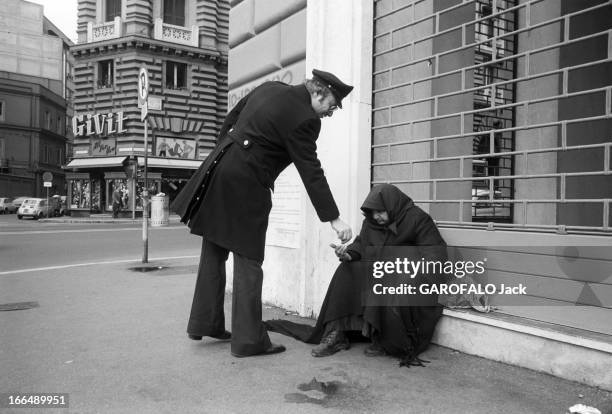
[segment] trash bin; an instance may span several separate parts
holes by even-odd
[[[159,194],[151,197],[151,213],[150,224],[155,227],[164,226],[168,225],[169,221],[169,197],[163,194]]]

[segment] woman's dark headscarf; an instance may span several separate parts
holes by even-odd
[[[372,210],[386,211],[389,216],[389,224],[401,222],[410,208],[414,206],[412,199],[395,186],[390,184],[381,184],[372,188],[361,207],[361,210],[365,213],[366,217],[371,223],[376,224],[372,217]]]

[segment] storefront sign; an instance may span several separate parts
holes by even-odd
[[[162,109],[162,98],[158,96],[154,96],[150,95],[148,97],[148,109],[151,110],[156,110],[161,111]]]
[[[91,154],[94,155],[103,155],[101,156],[114,155],[116,152],[116,141],[113,139],[98,139],[92,141]]]
[[[127,118],[122,110],[115,113],[99,114],[75,115],[72,120],[72,126],[75,136],[105,135],[116,134],[120,134],[126,132],[124,126],[124,122]]]
[[[188,139],[179,139],[162,137],[158,137],[156,141],[155,156],[161,157],[174,158],[193,159],[195,156],[195,141]]]

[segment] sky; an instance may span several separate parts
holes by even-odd
[[[44,5],[44,15],[66,35],[74,42],[76,43],[77,37],[76,31],[77,25],[77,0],[27,0],[27,1]]]

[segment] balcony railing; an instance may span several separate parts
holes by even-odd
[[[161,18],[156,18],[154,25],[154,39],[196,47],[198,47],[199,39],[199,31],[198,26],[185,27],[164,23]]]
[[[103,41],[121,37],[121,17],[115,17],[114,21],[95,24],[92,22],[88,22],[87,31],[87,43],[94,42]]]

